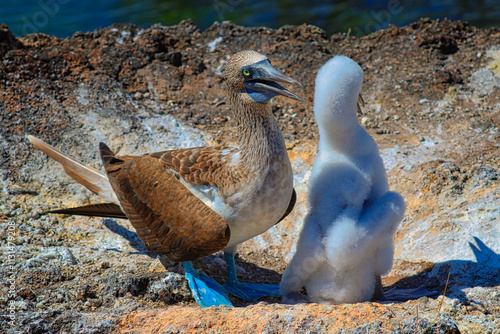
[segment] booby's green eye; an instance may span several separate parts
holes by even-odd
[[[243,68],[242,73],[244,76],[249,76],[251,74],[250,70],[246,69],[244,69]]]

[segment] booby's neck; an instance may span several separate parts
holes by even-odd
[[[286,148],[282,133],[277,122],[272,113],[270,104],[263,104],[253,101],[245,93],[229,92],[229,99],[237,124],[237,136],[240,146],[240,158],[248,166],[266,166],[274,160],[282,159],[282,155],[286,155]]]
[[[342,56],[336,56],[325,64],[319,71],[316,80],[314,103],[314,108],[316,120],[320,130],[320,144],[326,145],[337,152],[351,152],[359,142],[356,139],[366,136],[366,132],[357,119],[357,105],[358,97],[362,87],[363,76],[363,72],[360,66],[349,58]]]
[[[319,127],[320,137],[320,146],[326,145],[336,151],[351,151],[355,148],[357,134],[362,135],[364,129],[362,128],[357,119],[357,100],[353,100],[350,96],[344,96],[340,95],[334,97],[326,104],[320,107],[322,111],[316,112],[317,122]]]
[[[255,102],[245,93],[230,94],[229,98],[237,125],[237,135],[240,146],[238,151],[231,158],[231,164],[226,165],[238,178],[238,182],[234,187],[230,187],[226,201],[231,207],[238,207],[236,215],[226,218],[231,229],[231,238],[227,247],[232,247],[267,230],[277,222],[289,206],[292,192],[293,176],[283,137],[276,120],[272,114],[270,105]],[[231,190],[238,189],[237,194]]]

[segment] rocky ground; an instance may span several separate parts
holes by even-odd
[[[188,21],[172,27],[154,26],[145,30],[129,25],[117,25],[63,39],[41,34],[15,38],[5,25],[0,26],[0,178],[3,184],[0,193],[0,332],[57,333],[169,333],[173,332],[252,333],[330,332],[335,333],[500,333],[500,132],[500,28],[478,30],[464,22],[421,20],[401,29],[394,26],[359,39],[343,34],[329,36],[314,26],[286,26],[279,29],[245,28],[226,22],[202,31]],[[365,303],[335,306],[306,305],[288,306],[271,297],[255,304],[233,299],[236,308],[201,309],[192,299],[180,266],[146,251],[127,220],[109,220],[42,214],[46,209],[96,203],[100,200],[64,174],[61,168],[30,145],[25,134],[35,135],[98,169],[97,142],[104,141],[119,154],[152,152],[161,149],[234,142],[233,123],[223,86],[222,73],[230,55],[247,48],[267,54],[275,67],[303,83],[306,103],[276,98],[273,111],[283,129],[295,173],[298,202],[292,214],[278,226],[241,246],[237,260],[240,281],[277,283],[293,253],[307,207],[306,194],[310,169],[315,157],[318,136],[313,114],[314,76],[321,65],[338,53],[354,58],[365,71],[363,94],[366,104],[360,120],[379,144],[392,188],[405,196],[408,212],[395,238],[396,258],[392,273],[384,279],[385,288],[426,286],[440,295],[402,303]],[[195,262],[211,276],[223,282],[226,268],[219,253]]]

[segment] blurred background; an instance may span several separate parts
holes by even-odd
[[[62,37],[67,37],[78,31],[87,32],[116,23],[133,23],[145,29],[155,23],[166,25],[174,25],[185,19],[190,18],[203,30],[209,27],[215,21],[229,20],[244,26],[264,26],[276,29],[287,24],[299,25],[305,23],[319,26],[329,34],[351,30],[351,34],[359,37],[387,27],[389,24],[403,26],[427,16],[432,19],[447,18],[467,21],[474,26],[483,28],[500,25],[500,0],[388,0],[384,1],[372,0],[312,0],[299,2],[290,0],[273,1],[257,0],[210,0],[206,1],[194,0],[173,1],[157,0],[24,0],[21,1],[0,0],[0,23],[6,23],[16,36],[39,32]]]

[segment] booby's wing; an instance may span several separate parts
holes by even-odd
[[[217,205],[216,195],[209,196],[208,191],[202,192],[200,188],[192,185],[211,187],[226,186],[231,183],[237,183],[239,178],[244,176],[238,175],[234,170],[230,175],[223,172],[221,167],[225,162],[222,156],[221,152],[225,152],[224,157],[229,157],[237,152],[238,149],[220,146],[214,147],[204,147],[174,150],[152,153],[151,156],[159,158],[161,162],[178,174],[180,180],[190,191],[207,205],[220,214],[224,213],[223,205]],[[277,224],[287,217],[293,209],[296,202],[296,191],[293,189],[289,204],[284,214],[276,223]]]
[[[225,165],[232,160],[233,156],[237,156],[238,149],[221,146],[215,146],[213,147],[201,147],[166,151],[149,154],[150,156],[158,158],[160,162],[173,172],[181,183],[194,195],[199,198],[202,202],[223,217],[231,217],[234,213],[234,209],[225,203],[224,196],[231,196],[234,192],[234,185],[239,183],[246,177],[234,169],[229,172]]]
[[[116,197],[106,176],[100,173],[96,170],[90,167],[84,165],[73,158],[67,155],[40,139],[34,136],[28,135],[28,138],[33,145],[47,155],[61,164],[66,174],[85,187],[105,200],[116,204],[120,203]]]
[[[230,228],[222,217],[206,205],[185,186],[162,160],[166,152],[135,157],[131,156],[116,157],[113,152],[102,142],[100,148],[102,160],[110,182],[120,202],[121,207],[137,231],[138,235],[148,249],[157,253],[166,254],[172,261],[188,261],[212,254],[226,247],[230,237]],[[187,170],[183,162],[179,161],[178,166],[180,171]],[[192,172],[199,177],[201,173],[191,168]],[[167,153],[173,156],[177,155],[174,150]]]
[[[232,182],[237,184],[239,175],[234,171],[230,174],[224,172],[222,166],[227,162],[226,157],[229,157],[237,151],[238,149],[221,146],[215,146],[211,147],[201,147],[166,151],[149,154],[151,156],[159,158],[160,162],[177,173],[185,181],[201,186],[205,186],[220,187]]]

